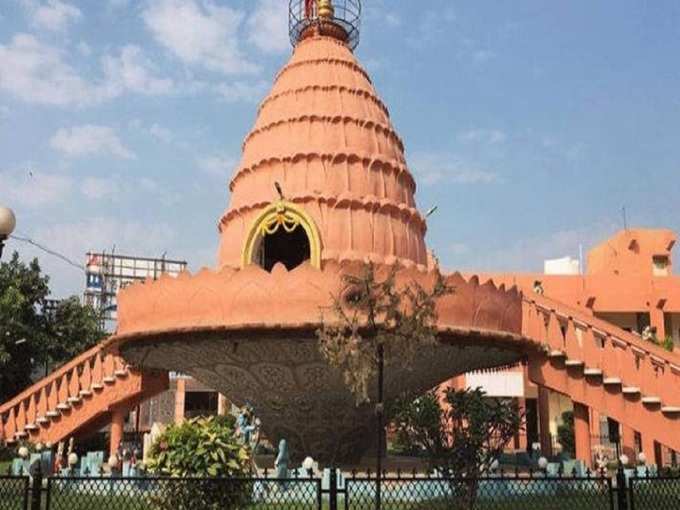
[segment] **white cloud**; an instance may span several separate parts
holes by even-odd
[[[105,56],[102,60],[102,66],[107,77],[107,82],[112,89],[118,93],[123,90],[127,90],[146,95],[153,95],[166,94],[172,91],[174,86],[172,80],[154,76],[155,68],[154,64],[143,55],[141,48],[133,45],[126,45],[120,51],[119,56]]]
[[[83,16],[81,11],[75,5],[59,0],[48,0],[44,1],[34,0],[20,0],[30,19],[31,24],[35,27],[52,31],[59,32],[64,31],[72,23],[79,21]]]
[[[115,9],[116,9],[129,6],[130,0],[108,0],[108,4],[110,8]]]
[[[240,81],[229,83],[223,83],[216,86],[215,90],[219,97],[223,100],[230,103],[239,102],[248,102],[255,103],[261,101],[269,86],[267,82],[263,81],[259,81],[252,83]]]
[[[63,128],[58,130],[50,140],[51,147],[70,157],[77,157],[104,154],[108,154],[123,159],[134,159],[135,155],[130,150],[124,146],[115,132],[112,128],[106,126],[90,125],[74,126],[69,129]]]
[[[165,143],[169,143],[173,138],[173,133],[168,129],[155,122],[147,127],[141,119],[134,119],[129,122],[129,128],[143,133]]]
[[[507,139],[506,133],[500,130],[494,129],[472,129],[461,133],[457,137],[459,141],[466,143],[477,143],[493,145],[505,142]]]
[[[200,169],[206,173],[215,177],[226,178],[233,172],[234,168],[237,163],[236,159],[228,155],[211,155],[213,156],[208,156],[197,159],[197,163]]]
[[[247,22],[248,32],[248,40],[258,48],[264,52],[269,53],[280,53],[290,49],[290,43],[288,31],[288,4],[279,0],[258,0],[255,9],[251,14]]]
[[[0,45],[0,88],[27,102],[63,106],[71,104],[83,105],[100,101],[110,95],[110,91],[83,80],[71,66],[65,62],[63,53],[58,49],[41,43],[31,34],[16,34],[8,45]]]
[[[171,131],[163,127],[158,124],[152,124],[149,128],[149,134],[155,138],[168,144],[172,139],[172,135]]]
[[[458,242],[452,243],[448,246],[448,252],[453,255],[458,256],[467,254],[471,251],[469,245],[465,243]]]
[[[487,184],[496,182],[500,179],[497,173],[481,168],[466,163],[453,156],[436,153],[423,153],[414,155],[411,161],[410,167],[419,180],[425,184],[430,185],[443,181],[459,184]]]
[[[88,199],[97,200],[104,198],[117,196],[120,192],[120,188],[117,180],[113,178],[86,177],[82,182],[80,188],[81,193]]]
[[[71,193],[73,186],[73,180],[68,176],[41,172],[27,169],[17,170],[0,170],[0,188],[3,194],[3,198],[8,204],[30,208],[37,208],[55,205],[66,199]]]
[[[79,74],[66,60],[66,56],[63,50],[43,43],[30,34],[16,34],[8,45],[0,45],[0,88],[27,102],[57,106],[88,106],[117,97],[128,91],[145,95],[167,94],[174,90],[173,80],[157,77],[155,64],[143,55],[139,47],[131,45],[124,46],[116,55],[108,55],[102,58],[103,81],[97,82],[85,80]],[[91,51],[88,45],[78,47],[80,53]]]
[[[533,271],[542,272],[544,260],[567,256],[578,257],[580,245],[587,249],[595,245],[610,236],[621,227],[617,223],[607,219],[601,219],[590,224],[561,230],[546,234],[538,234],[516,239],[510,243],[506,243],[496,249],[477,249],[474,253],[474,259],[468,264],[476,270],[511,271]]]
[[[49,223],[28,232],[28,237],[78,263],[84,263],[85,255],[88,251],[110,250],[115,246],[116,252],[145,256],[156,257],[177,244],[177,236],[172,227],[166,223],[150,224],[110,217],[88,217],[82,221]],[[80,271],[60,260],[30,246],[14,243],[11,249],[17,249],[23,258],[38,257],[42,268],[50,277],[50,287],[55,297],[82,293],[84,280]]]
[[[478,63],[483,63],[493,59],[497,56],[495,52],[487,49],[480,49],[473,51],[471,55],[473,60]]]
[[[390,27],[395,28],[401,26],[402,22],[400,17],[394,13],[393,12],[389,12],[385,14],[384,19],[385,21]]]
[[[257,72],[258,67],[246,59],[239,47],[239,30],[245,15],[240,11],[224,6],[218,6],[213,0],[155,0],[148,2],[142,15],[144,22],[158,43],[165,47],[186,64],[199,66],[212,71],[228,74]]]
[[[77,46],[78,51],[82,56],[87,57],[91,55],[92,54],[92,50],[90,46],[84,41],[80,41]]]

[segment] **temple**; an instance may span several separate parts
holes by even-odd
[[[321,356],[315,332],[332,296],[343,290],[343,274],[358,274],[368,260],[384,275],[397,265],[399,280],[432,284],[437,266],[425,243],[426,220],[415,202],[416,183],[404,156],[404,145],[369,77],[352,52],[359,39],[360,1],[291,0],[291,37],[295,50],[258,108],[254,126],[244,140],[242,156],[230,182],[230,203],[219,219],[220,244],[216,268],[132,286],[119,294],[119,326],[114,336],[0,407],[0,435],[10,441],[22,438],[52,442],[111,423],[111,450],[120,439],[123,417],[135,404],[167,388],[167,371],[186,373],[240,405],[249,403],[262,420],[264,432],[273,443],[285,437],[297,457],[308,455],[325,462],[355,461],[369,450],[375,420],[372,405],[358,405],[339,375]],[[669,275],[673,237],[628,230],[590,254],[590,275],[447,275],[456,292],[439,300],[438,344],[421,348],[410,370],[394,357],[386,360],[386,395],[392,399],[405,390],[424,391],[466,373],[526,364],[526,378],[539,389],[540,440],[548,450],[546,391],[563,394],[574,402],[578,458],[592,463],[591,424],[594,416],[607,416],[621,425],[628,445],[645,451],[651,459],[663,448],[680,452],[680,356],[642,338],[630,328],[631,314],[647,309],[658,336],[678,331],[677,317],[662,312],[680,313],[679,281]],[[632,270],[644,258],[647,269]]]

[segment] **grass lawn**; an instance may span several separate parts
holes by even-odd
[[[11,467],[12,462],[10,461],[0,461],[0,475],[7,475]]]
[[[609,501],[592,499],[586,502],[583,498],[565,497],[560,499],[542,497],[516,498],[494,501],[477,501],[473,510],[609,510]],[[159,508],[163,510],[186,510],[178,505],[169,506],[165,505],[159,507],[144,498],[119,496],[108,496],[75,495],[68,497],[53,498],[51,502],[51,510],[142,510]],[[464,507],[459,501],[443,500],[431,500],[417,503],[397,502],[385,502],[382,506],[383,510],[472,510]],[[290,503],[270,504],[254,503],[247,506],[239,506],[239,510],[317,510],[317,506],[314,504],[302,503]],[[342,498],[337,506],[342,509],[355,510],[374,510],[374,502],[369,500],[352,502],[346,507]],[[220,510],[236,510],[236,508],[225,505],[219,505]],[[325,501],[321,510],[328,510],[329,505]],[[199,506],[191,508],[198,510]]]

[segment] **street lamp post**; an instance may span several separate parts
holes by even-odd
[[[385,427],[384,420],[384,345],[379,342],[377,350],[378,374],[378,398],[376,406],[377,422],[377,447],[376,470],[376,510],[381,510],[381,501],[382,497],[381,490],[383,463],[383,448]]]
[[[14,213],[11,209],[4,207],[0,206],[0,257],[1,259],[5,241],[12,233],[16,225],[16,218]]]

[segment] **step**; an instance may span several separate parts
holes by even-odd
[[[663,406],[661,409],[662,412],[666,414],[679,414],[680,412],[680,406]]]
[[[115,377],[109,376],[103,378],[103,382],[107,384],[111,384],[115,383],[116,380]]]
[[[588,376],[597,377],[602,376],[603,374],[602,370],[597,368],[586,368],[584,371],[584,375]]]
[[[71,404],[76,404],[80,402],[81,402],[82,399],[79,397],[70,397],[66,400]]]
[[[64,411],[69,410],[71,406],[67,403],[60,403],[57,405],[57,409],[61,411]]]
[[[51,418],[56,418],[60,416],[60,413],[57,411],[51,410],[53,411],[49,411],[46,413],[46,417]]]
[[[122,370],[116,370],[114,373],[115,376],[120,378],[125,377],[127,376],[127,372],[128,371],[120,369]]]
[[[644,397],[641,399],[643,404],[654,405],[661,404],[661,398],[656,396],[646,396],[648,397]]]
[[[584,362],[580,360],[574,359],[567,359],[565,362],[565,366],[570,367],[579,367],[584,365]]]
[[[548,357],[551,358],[561,358],[566,357],[566,355],[563,351],[559,350],[553,350],[549,352]]]
[[[92,395],[92,391],[91,390],[83,389],[84,390],[80,390],[79,394],[81,397],[86,396],[90,396]]]
[[[38,425],[34,424],[28,424],[25,426],[25,430],[32,431],[37,430],[39,429]]]
[[[43,425],[48,424],[50,421],[48,417],[46,416],[40,416],[42,417],[38,417],[36,421],[38,424]]]
[[[624,386],[622,389],[622,393],[626,394],[627,395],[633,395],[640,394],[640,389],[639,387],[629,386]]]
[[[24,438],[28,436],[27,432],[23,431],[20,431],[15,433],[15,438]]]
[[[104,385],[100,383],[93,383],[91,386],[92,389],[96,391],[100,390],[104,388]]]
[[[608,385],[621,385],[622,383],[620,378],[614,377],[607,377],[603,379],[603,384]]]

